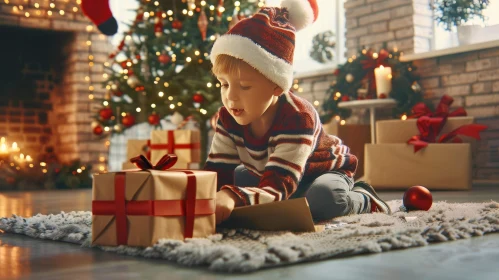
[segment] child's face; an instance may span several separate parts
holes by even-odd
[[[240,74],[234,73],[218,73],[217,78],[221,84],[221,95],[223,104],[239,125],[246,125],[250,124],[254,121],[260,119],[265,112],[274,102],[274,97],[278,96],[282,93],[281,89],[255,69],[246,63],[241,63],[239,70]]]

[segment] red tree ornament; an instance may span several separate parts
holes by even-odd
[[[123,96],[123,92],[118,90],[118,91],[113,92],[113,95],[117,97],[119,97]]]
[[[99,111],[99,115],[101,119],[105,120],[109,120],[113,115],[113,112],[111,108],[109,107],[104,107]]]
[[[152,114],[148,116],[148,120],[149,124],[154,125],[158,125],[160,122],[160,118],[159,114],[155,113],[152,113]]]
[[[349,101],[350,99],[351,98],[347,95],[343,95],[341,99],[341,101]]]
[[[199,16],[197,24],[201,34],[203,42],[206,38],[207,30],[208,23],[208,20],[205,12],[202,10]]]
[[[197,103],[202,103],[204,99],[203,95],[199,93],[197,93],[193,95],[193,101]]]
[[[413,210],[421,210],[426,211],[430,209],[432,205],[432,195],[430,191],[426,188],[422,186],[413,186],[407,190],[404,194],[403,199],[403,204],[408,211]]]
[[[172,28],[177,29],[175,30],[180,30],[182,27],[182,22],[179,20],[174,20],[172,23]]]
[[[103,133],[103,129],[102,126],[98,125],[93,128],[93,133],[96,135],[101,135]]]
[[[171,59],[169,55],[165,54],[161,54],[158,58],[158,60],[161,64],[165,64],[169,63]]]
[[[124,126],[128,128],[129,127],[133,126],[135,123],[135,119],[133,115],[127,114],[122,118],[122,123]]]

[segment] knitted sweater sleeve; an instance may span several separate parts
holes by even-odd
[[[236,146],[236,144],[228,132],[225,125],[227,123],[229,114],[224,107],[219,112],[219,117],[208,156],[207,160],[204,167],[204,170],[217,172],[217,185],[219,190],[221,186],[228,184],[233,184],[234,180],[234,169],[241,163]]]
[[[229,189],[238,196],[244,205],[251,205],[260,204],[283,200],[287,199],[296,191],[298,183],[301,179],[304,173],[306,164],[315,144],[316,130],[319,129],[317,125],[310,114],[306,113],[299,113],[285,119],[275,128],[280,132],[269,138],[269,149],[274,151],[269,154],[268,161],[265,166],[265,169],[258,186],[252,187],[240,187],[230,184],[222,186],[222,189]]]

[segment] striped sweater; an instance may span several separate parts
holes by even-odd
[[[244,205],[250,205],[266,203],[288,199],[296,191],[299,184],[302,180],[312,180],[326,172],[332,170],[341,172],[352,178],[357,168],[357,158],[349,153],[349,149],[338,137],[327,134],[323,129],[317,111],[308,101],[290,92],[279,97],[277,113],[272,125],[264,137],[258,139],[254,138],[249,130],[249,126],[241,126],[233,118],[224,106],[220,109],[218,122],[210,151],[204,169],[217,172],[219,189],[229,189],[239,197]],[[234,169],[242,163],[251,172],[260,178],[259,186],[251,187],[239,187],[234,185]]]

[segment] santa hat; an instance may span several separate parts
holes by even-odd
[[[280,7],[264,7],[257,13],[251,17],[243,20],[238,23],[225,34],[216,40],[212,49],[210,57],[212,63],[215,63],[217,56],[223,54],[235,57],[244,61],[256,69],[270,80],[274,82],[286,92],[291,88],[293,76],[293,59],[295,40],[295,33],[313,23],[317,19],[318,13],[318,8],[316,0],[283,0]]]

